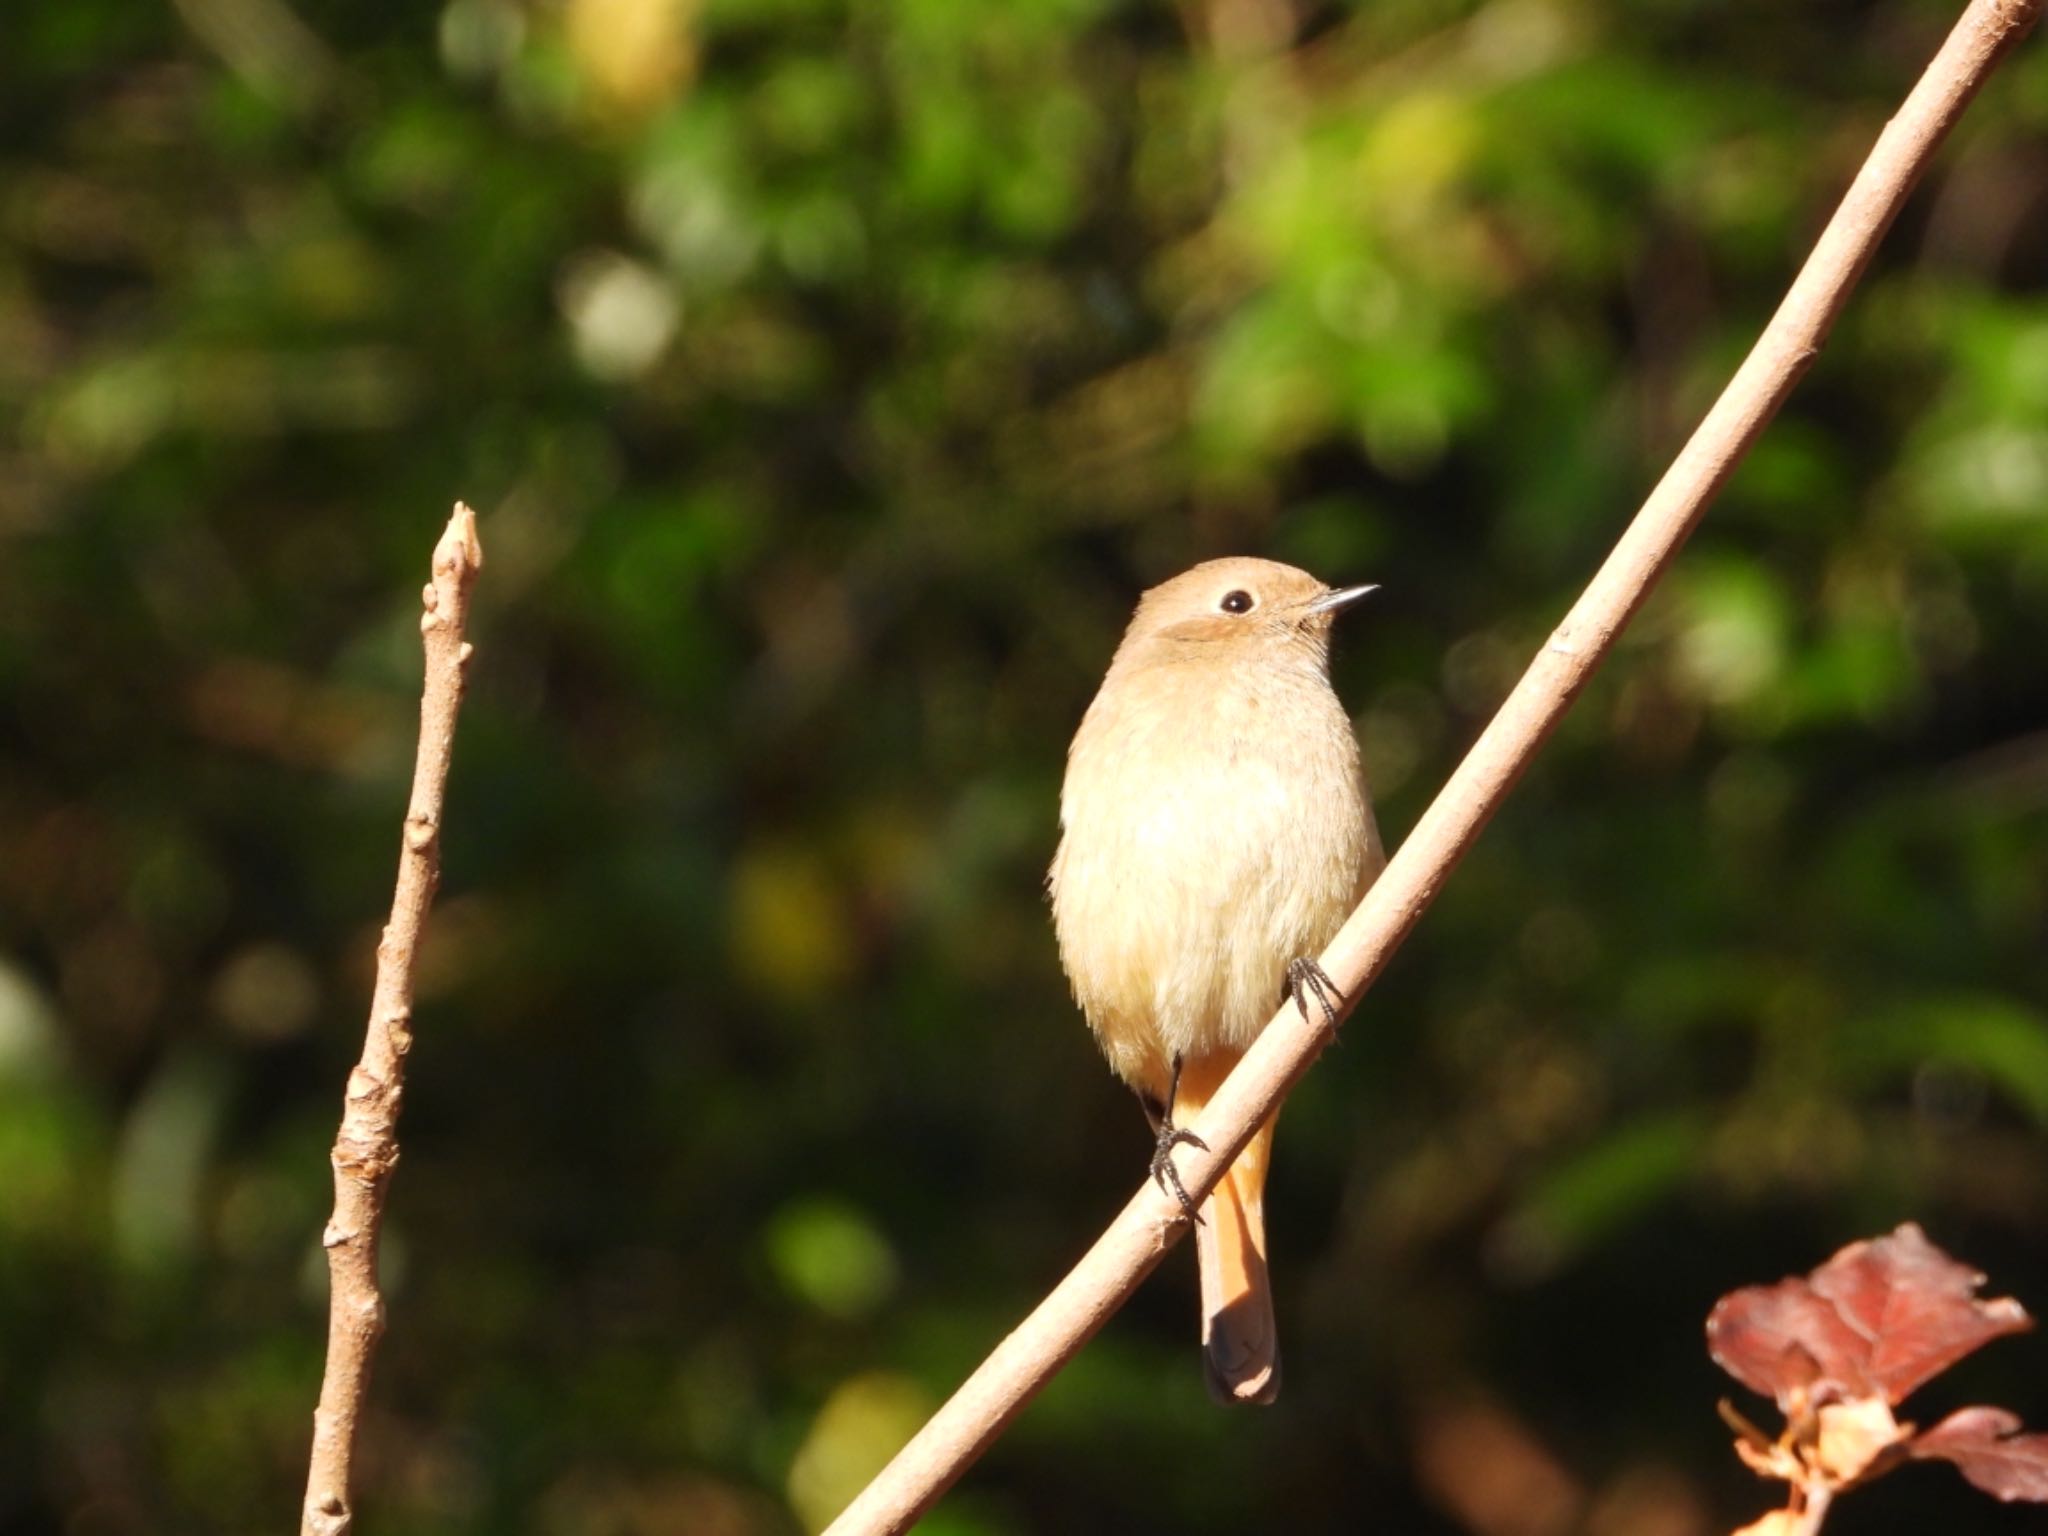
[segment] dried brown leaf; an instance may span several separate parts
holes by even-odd
[[[1718,1302],[1707,1324],[1710,1353],[1723,1368],[1752,1389],[1774,1398],[1789,1415],[1816,1403],[1874,1397],[1894,1406],[1918,1386],[1992,1339],[2032,1327],[2031,1320],[2015,1300],[1981,1300],[1974,1294],[1985,1279],[1929,1242],[1917,1225],[1907,1223],[1888,1236],[1850,1244],[1806,1278],[1735,1291]]]
[[[2007,1298],[1985,1301],[1975,1295],[1987,1277],[1952,1258],[1927,1239],[1917,1224],[1906,1223],[1888,1237],[1849,1245],[1810,1277],[1815,1294],[1833,1304],[1847,1324],[1870,1343],[1861,1367],[1894,1406],[1919,1386],[1994,1338],[2028,1330],[2033,1323],[2017,1301]]]
[[[1918,1459],[1940,1458],[1953,1462],[1973,1485],[2005,1501],[2048,1502],[2048,1433],[2023,1433],[2019,1419],[2002,1409],[1974,1407],[1957,1411],[1913,1440],[1907,1452]]]
[[[1775,1400],[1788,1414],[1811,1395],[1816,1382],[1833,1381],[1843,1396],[1872,1396],[1868,1381],[1854,1362],[1864,1343],[1831,1306],[1815,1295],[1805,1279],[1788,1279],[1772,1286],[1747,1287],[1720,1299],[1706,1323],[1709,1349],[1716,1362],[1744,1385]]]

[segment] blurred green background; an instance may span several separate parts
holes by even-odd
[[[1950,0],[1002,0],[11,1],[0,24],[0,1531],[85,1536],[290,1529],[323,1351],[327,1159],[392,875],[416,721],[418,584],[451,501],[478,506],[488,552],[388,1232],[391,1313],[363,1447],[363,1532],[777,1536],[817,1527],[1074,1259],[1142,1176],[1149,1135],[1067,1001],[1041,896],[1064,748],[1140,588],[1199,557],[1258,552],[1386,590],[1341,632],[1336,672],[1398,842],[1741,354],[1881,124],[1960,8]],[[2048,1313],[2048,42],[2034,41],[1994,80],[1903,217],[1829,347],[1611,663],[1284,1117],[1271,1203],[1288,1389],[1270,1412],[1215,1409],[1200,1384],[1191,1261],[1178,1253],[924,1526],[930,1533],[1367,1531],[1439,1536],[1716,1536],[1774,1499],[1730,1456],[1700,1326],[1714,1298],[1908,1218]],[[1848,1499],[1831,1534],[2040,1530],[1936,1467]],[[1912,1406],[1996,1399],[2048,1427],[2048,1340],[1994,1347]]]

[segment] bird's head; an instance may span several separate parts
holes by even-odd
[[[1338,614],[1377,588],[1370,585],[1336,588],[1295,567],[1258,558],[1234,557],[1204,562],[1145,592],[1134,615],[1120,650],[1155,662],[1267,658],[1279,661],[1326,657],[1329,629]]]

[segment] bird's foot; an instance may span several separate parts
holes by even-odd
[[[1308,999],[1313,996],[1327,1025],[1334,1026],[1338,1023],[1337,1006],[1345,1002],[1345,995],[1314,958],[1303,956],[1290,961],[1286,970],[1286,990],[1305,1022],[1309,1022]]]
[[[1185,1144],[1204,1151],[1208,1150],[1206,1142],[1190,1131],[1174,1127],[1169,1119],[1161,1121],[1150,1166],[1150,1174],[1163,1191],[1174,1196],[1188,1219],[1194,1226],[1203,1224],[1197,1206],[1185,1189],[1171,1155],[1175,1146]]]

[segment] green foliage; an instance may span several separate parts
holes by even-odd
[[[1139,588],[1207,554],[1264,552],[1386,589],[1341,635],[1338,663],[1393,839],[1414,819],[1738,358],[1953,5],[1470,0],[1153,7],[1084,0],[549,0],[393,5],[23,0],[0,61],[0,1532],[275,1530],[295,1509],[323,1330],[326,1148],[357,1041],[413,747],[417,585],[449,502],[480,507],[488,556],[390,1222],[391,1315],[364,1452],[366,1530],[779,1533],[817,1524],[1069,1263],[1142,1173],[1147,1138],[1064,998],[1041,898],[1064,746]],[[933,1520],[934,1531],[1492,1530],[1465,1500],[1509,1432],[1563,1476],[1563,1530],[1717,1530],[1735,1523],[1697,1328],[1713,1298],[1911,1216],[2019,1291],[2048,1269],[2048,746],[2048,205],[2039,194],[2048,51],[2015,54],[1903,217],[1830,345],[1543,759],[1286,1116],[1271,1203],[1288,1391],[1271,1414],[1233,1417],[1203,1399],[1188,1265],[1174,1260]],[[1899,1478],[1860,1530],[2014,1530]],[[2048,1422],[2023,1343],[1991,1399]]]

